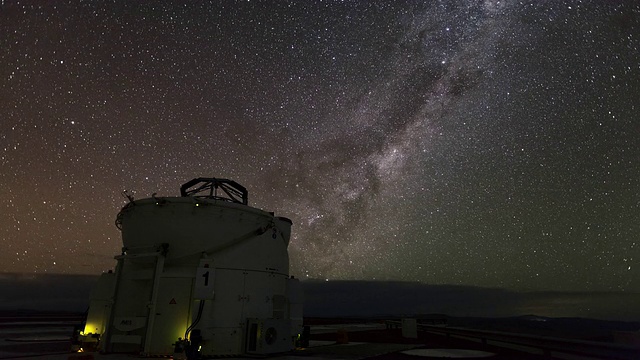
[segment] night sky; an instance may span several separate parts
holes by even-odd
[[[234,179],[248,188],[250,205],[293,219],[294,225],[290,247],[291,273],[301,278],[418,281],[428,284],[468,285],[521,290],[640,291],[640,4],[636,1],[225,1],[209,2],[103,1],[3,1],[0,6],[0,272],[95,274],[113,268],[122,245],[114,217],[127,201],[121,194],[124,189],[138,198],[179,195],[179,185],[197,176]]]

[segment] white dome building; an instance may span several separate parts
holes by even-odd
[[[171,355],[184,349],[205,356],[278,353],[292,350],[298,335],[302,330],[302,295],[298,281],[289,275],[288,246],[292,223],[289,219],[248,206],[248,194],[244,187],[230,179],[198,178],[183,184],[180,197],[154,197],[130,201],[118,215],[116,224],[122,231],[123,253],[115,257],[117,264],[115,272],[103,274],[94,290],[83,336],[84,343],[99,340],[98,349],[103,352],[134,352],[149,356]]]

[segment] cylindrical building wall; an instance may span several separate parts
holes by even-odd
[[[121,216],[123,244],[128,251],[164,244],[168,244],[166,263],[177,261],[183,264],[196,265],[203,252],[215,256],[222,253],[217,266],[248,267],[257,269],[274,268],[279,272],[288,274],[288,259],[287,248],[289,241],[291,223],[288,219],[277,217],[270,213],[244,205],[218,200],[201,199],[189,197],[169,197],[171,198],[144,199],[135,201],[124,209]],[[262,241],[255,241],[258,237]]]

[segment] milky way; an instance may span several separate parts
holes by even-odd
[[[295,227],[290,246],[292,273],[304,278],[339,279],[385,279],[537,290],[640,290],[640,126],[637,103],[640,96],[640,6],[633,2],[394,1],[161,3],[149,2],[78,2],[52,3],[5,1],[0,7],[0,207],[0,272],[97,274],[112,267],[122,244],[113,220],[127,200],[120,194],[126,189],[138,199],[152,195],[178,196],[180,184],[199,176],[231,178],[248,188],[250,204],[292,219]]]

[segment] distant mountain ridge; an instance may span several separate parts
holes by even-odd
[[[301,282],[305,295],[305,316],[318,317],[397,317],[439,313],[454,317],[485,317],[496,318],[519,317],[524,321],[544,323],[548,318],[583,318],[622,321],[640,321],[640,294],[623,292],[554,292],[548,291],[522,292],[504,289],[454,285],[432,285],[413,282],[389,281],[330,281],[309,280]],[[90,292],[98,277],[94,275],[34,274],[20,274],[2,273],[0,277],[0,311],[30,310],[83,312],[87,309]]]

